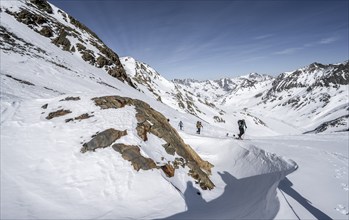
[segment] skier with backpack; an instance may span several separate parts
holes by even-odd
[[[238,139],[242,139],[242,136],[245,132],[245,127],[247,130],[247,127],[244,119],[240,119],[239,121],[238,119],[238,124],[240,133],[238,135]]]
[[[200,121],[197,121],[196,125],[197,129],[197,134],[200,134],[201,130],[202,126],[203,127]]]

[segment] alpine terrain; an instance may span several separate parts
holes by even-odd
[[[1,219],[228,219],[348,219],[348,197],[349,61],[333,64],[312,63],[308,66],[280,74],[276,77],[254,73],[239,77],[201,81],[186,79],[167,80],[150,65],[130,57],[120,57],[104,43],[93,31],[65,12],[44,0],[18,0],[14,1],[2,1],[0,10],[1,88]],[[239,131],[237,122],[244,118],[247,128],[241,141],[235,138]],[[196,133],[196,121],[202,122],[201,134]],[[178,127],[181,120],[183,127]]]

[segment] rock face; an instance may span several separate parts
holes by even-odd
[[[45,118],[49,120],[53,118],[63,116],[72,112],[69,110],[59,109],[61,110],[58,110],[54,112],[49,113],[49,115]]]
[[[121,137],[127,135],[127,131],[121,131],[111,128],[99,133],[91,140],[87,143],[84,144],[81,150],[82,153],[84,153],[88,151],[93,151],[98,148],[103,148],[108,147],[114,142]]]
[[[214,184],[209,178],[213,165],[206,161],[202,160],[198,154],[188,145],[184,143],[184,142],[177,132],[169,123],[166,117],[165,117],[160,113],[152,108],[146,103],[140,100],[117,96],[106,96],[104,97],[97,97],[92,99],[95,103],[95,104],[103,109],[116,108],[121,108],[127,105],[135,106],[136,112],[136,117],[138,124],[136,129],[139,136],[145,141],[147,141],[147,134],[150,133],[164,140],[166,143],[163,147],[168,150],[170,149],[173,154],[175,153],[181,157],[185,161],[182,165],[190,167],[189,175],[196,179],[202,189],[214,189]],[[169,167],[166,167],[169,176],[173,175]]]
[[[135,170],[139,171],[140,169],[145,170],[154,169],[152,168],[157,168],[157,167],[155,163],[152,159],[148,158],[145,157],[141,155],[140,150],[138,146],[129,145],[121,144],[114,144],[112,147],[113,149],[121,154],[124,159],[130,161]]]
[[[173,177],[175,173],[175,169],[171,164],[168,164],[161,166],[161,168],[163,171],[167,176],[168,177]]]

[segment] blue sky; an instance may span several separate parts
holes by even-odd
[[[342,62],[349,59],[348,31],[348,0],[206,0],[48,0],[53,4],[65,11],[86,25],[100,37],[106,45],[112,49],[120,56],[131,56],[150,65],[167,79],[181,78],[208,79],[218,79],[224,77],[233,77],[255,72],[263,74],[276,75],[286,71],[291,71],[314,62],[320,62],[325,64]]]

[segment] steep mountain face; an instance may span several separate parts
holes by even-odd
[[[5,9],[3,12],[13,17],[19,22],[24,24],[34,31],[47,38],[55,45],[72,54],[79,57],[91,65],[103,69],[112,76],[122,81],[126,81],[129,85],[134,86],[132,82],[121,65],[118,55],[105,45],[98,37],[95,33],[75,19],[61,10],[51,5],[44,0],[31,0],[29,1],[21,1],[21,4],[13,4],[9,7],[5,7],[8,3],[4,3]],[[6,28],[2,26],[0,30],[0,36],[2,37],[1,48],[2,50],[7,51],[15,50],[16,52],[27,53],[27,47],[33,46],[32,44],[17,36]],[[32,48],[42,53],[46,52],[37,48]]]
[[[187,88],[182,86],[181,84],[177,84],[167,80],[163,77],[154,69],[147,64],[142,62],[138,61],[131,57],[122,57],[121,62],[124,68],[140,90],[147,95],[152,97],[161,102],[173,108],[193,115],[201,118],[208,121],[214,121],[213,117],[209,117],[213,114],[217,117],[221,114],[222,110],[218,108],[212,103],[209,101],[208,97],[203,97]],[[190,79],[186,81],[189,83]]]
[[[349,69],[348,61],[343,63],[332,65],[326,65],[315,63],[292,72],[284,73],[277,77],[273,83],[271,88],[261,97],[263,105],[269,105],[272,112],[278,112],[287,111],[297,115],[298,119],[292,122],[299,127],[302,123],[305,129],[314,129],[323,123],[328,124],[320,131],[325,131],[330,124],[336,130],[344,130],[348,127],[348,122],[336,123],[327,123],[330,121],[344,121],[338,119],[348,115],[349,106],[348,101]]]
[[[271,91],[278,92],[295,88],[301,88],[308,87],[308,91],[316,87],[327,87],[345,85],[349,85],[348,71],[349,67],[348,60],[347,62],[335,65],[325,65],[318,63],[313,63],[308,66],[292,72],[282,74],[276,78],[272,85]]]
[[[144,94],[140,93],[121,64],[119,57],[100,40],[95,34],[82,24],[61,10],[43,0],[21,0],[1,2],[0,46],[1,50],[1,129],[6,128],[7,132],[15,130],[11,123],[16,112],[21,110],[24,102],[42,113],[32,115],[38,124],[42,123],[44,127],[59,126],[68,133],[71,127],[89,133],[83,142],[79,142],[76,138],[86,136],[83,132],[79,133],[79,137],[70,137],[65,143],[73,149],[79,145],[82,153],[102,148],[111,147],[122,154],[123,159],[138,158],[139,160],[131,161],[135,170],[139,170],[142,164],[146,163],[149,169],[158,168],[169,178],[169,182],[174,181],[175,188],[181,181],[176,182],[177,175],[187,175],[204,190],[213,189],[214,185],[210,178],[212,164],[202,159],[190,146],[185,143],[163,114],[170,112],[173,117],[178,117],[176,111]],[[140,64],[141,71],[134,76],[135,82],[139,81],[146,77],[144,64]],[[115,146],[111,144],[123,137],[127,139]],[[154,73],[153,79],[163,79],[159,74]],[[50,139],[47,133],[43,133],[41,139]],[[103,113],[90,103],[93,103],[105,111]],[[132,149],[126,156],[122,153],[127,149]],[[159,112],[152,108],[150,104],[155,105]],[[126,121],[134,122],[125,127]],[[91,124],[84,128],[84,123]],[[158,151],[155,155],[151,150]],[[127,109],[118,111],[121,107]],[[108,111],[116,114],[109,115]],[[97,116],[104,115],[102,119]],[[110,96],[116,94],[120,96]]]

